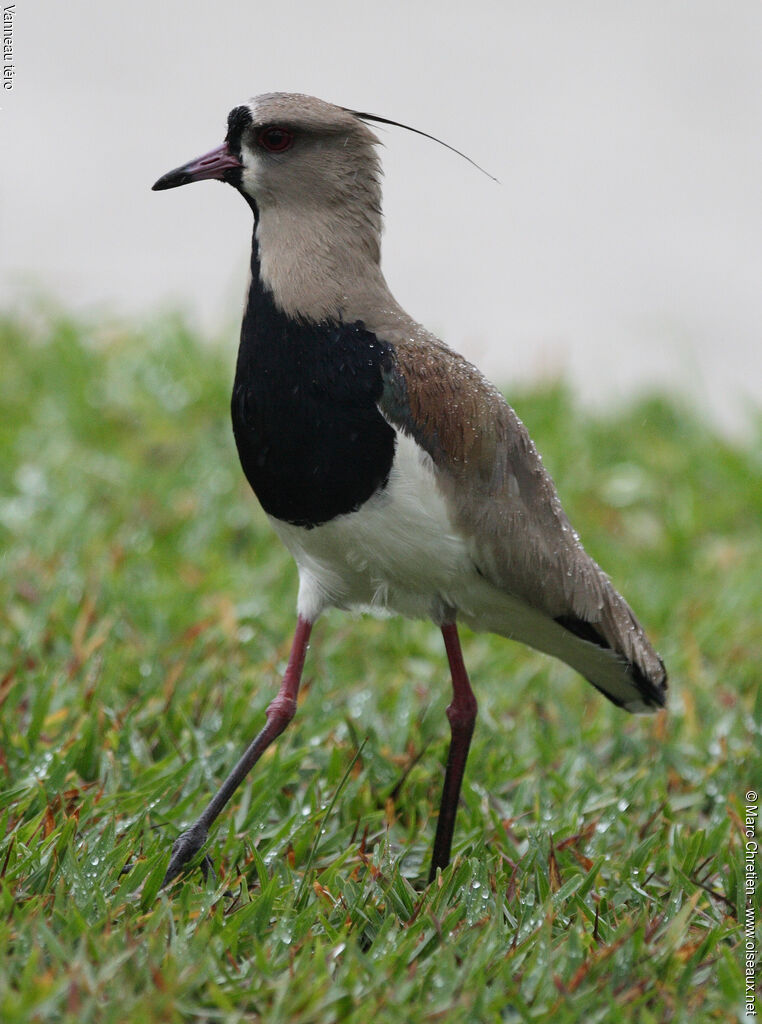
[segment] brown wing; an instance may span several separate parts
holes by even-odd
[[[469,541],[476,570],[499,589],[543,613],[578,638],[613,651],[626,661],[649,703],[663,705],[667,679],[664,667],[630,608],[594,560],[584,550],[561,505],[556,488],[522,422],[500,394],[472,364],[432,337],[411,339],[395,338],[395,363],[387,375],[381,410],[394,425],[410,434],[429,453],[438,470],[440,486],[451,507],[456,524]]]

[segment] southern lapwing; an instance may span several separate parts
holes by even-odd
[[[378,141],[366,122],[388,121],[299,94],[274,93],[260,96],[230,111],[224,145],[160,177],[152,188],[160,191],[204,179],[222,180],[240,191],[254,215],[250,286],[243,320],[232,399],[232,425],[243,471],[276,532],[295,558],[299,573],[296,633],[281,688],[267,710],[267,722],[197,821],[175,841],[164,884],[172,880],[201,848],[214,821],[261,754],[293,718],[310,633],[317,618],[326,608],[381,610],[433,621],[442,631],[454,696],[447,710],[451,740],[429,879],[449,863],[457,804],[478,708],[461,654],[457,623],[517,640],[566,662],[615,704],[631,712],[649,712],[665,705],[666,670],[627,603],[583,548],[524,425],[496,389],[472,365],[410,317],[391,295],[380,266],[382,215]]]

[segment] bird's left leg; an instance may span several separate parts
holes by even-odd
[[[228,777],[197,820],[175,840],[170,861],[162,885],[166,885],[174,879],[195,855],[206,840],[209,829],[235,791],[265,750],[283,731],[295,715],[296,701],[312,626],[312,622],[299,616],[288,664],[278,693],[267,709],[267,723],[246,750]]]
[[[438,868],[445,868],[449,863],[455,820],[463,776],[477,714],[477,702],[470,685],[463,659],[456,623],[445,623],[441,628],[450,667],[453,690],[453,700],[446,710],[452,732],[429,878],[429,882],[434,880]]]

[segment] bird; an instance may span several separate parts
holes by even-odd
[[[450,741],[428,882],[449,865],[462,782],[477,715],[477,703],[464,662],[457,624],[518,641],[567,663],[614,704],[632,713],[652,712],[665,706],[668,673],[633,611],[585,549],[563,509],[554,484],[528,432],[499,390],[472,364],[410,316],[394,298],[381,271],[382,175],[374,123],[406,125],[298,93],[275,92],[258,96],[230,110],[224,144],[160,177],[152,187],[158,192],[206,179],[223,181],[238,191],[254,214],[250,272],[231,400],[232,427],[242,469],[272,528],[294,558],[298,571],[295,633],[280,689],[266,710],[266,722],[197,820],[174,841],[163,885],[186,870],[207,841],[209,829],[260,756],[293,719],[309,640],[316,620],[328,608],[390,613],[433,622],[441,631],[451,676]]]

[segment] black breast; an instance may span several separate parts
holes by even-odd
[[[383,370],[392,364],[392,350],[359,322],[327,321],[315,324],[291,319],[276,308],[271,294],[261,286],[256,242],[252,257],[252,280],[242,330],[231,408],[234,434],[244,473],[266,512],[278,519],[310,528],[356,509],[386,484],[395,451],[395,433],[378,410]]]

